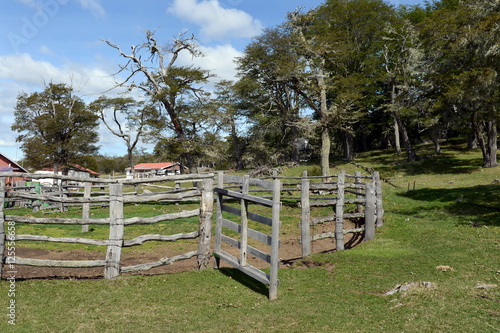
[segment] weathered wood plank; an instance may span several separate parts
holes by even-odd
[[[82,219],[88,219],[90,216],[90,203],[84,203],[82,207]],[[92,188],[91,187],[91,183],[85,183],[84,188],[84,198],[88,198],[91,197],[91,192]],[[88,224],[84,224],[83,226],[82,224],[82,232],[88,232],[89,230],[89,226]]]
[[[336,205],[335,212],[336,220],[335,218],[336,251],[340,251],[344,250],[343,230],[344,220],[343,216],[344,212],[344,187],[345,171],[342,170],[338,176],[338,188],[337,193],[338,199]]]
[[[272,221],[271,258],[270,266],[269,287],[269,299],[274,301],[277,297],[278,286],[279,282],[278,278],[279,258],[280,236],[280,226],[281,222],[280,219],[281,201],[280,194],[281,185],[280,180],[276,179],[272,182],[274,183],[273,192],[272,217],[273,223]]]
[[[197,261],[198,269],[204,269],[208,267],[211,254],[212,221],[214,200],[213,183],[213,178],[209,178],[203,179],[201,186],[200,216],[199,219],[199,243],[197,257]]]
[[[179,212],[180,213],[173,213],[165,214],[147,218],[137,217],[129,218],[124,220],[124,225],[143,224],[152,224],[160,222],[169,220],[173,220],[181,218],[186,218],[198,216],[200,215],[200,209],[195,209],[195,210]]]
[[[11,191],[13,192],[8,192],[6,197],[11,198],[17,198],[31,200],[37,200],[53,202],[60,203],[81,203],[79,204],[87,203],[106,202],[110,201],[109,196],[99,196],[87,198],[73,197],[61,197],[53,195],[39,194],[33,194],[24,192],[19,192]]]
[[[24,240],[29,241],[42,241],[62,243],[69,243],[89,245],[106,246],[110,244],[109,240],[98,240],[83,238],[77,238],[65,237],[57,238],[48,236],[40,235],[15,235],[14,237],[16,241],[20,241]]]
[[[52,260],[38,259],[24,258],[17,256],[14,259],[14,264],[18,265],[22,265],[42,267],[56,267],[79,268],[85,268],[98,267],[105,266],[107,260]]]
[[[124,197],[124,203],[143,203],[147,202],[170,201],[179,201],[188,198],[199,197],[202,193],[198,190],[192,190],[188,191],[176,193],[154,194],[148,195],[132,196],[128,196]]]
[[[253,266],[248,264],[245,266],[240,265],[237,258],[222,250],[215,254],[226,262],[258,281],[269,286],[270,282],[270,276],[264,272]]]
[[[123,199],[123,184],[114,184],[110,186],[110,224],[109,239],[110,243],[108,246],[106,256],[106,264],[104,272],[105,279],[112,279],[118,277],[120,273],[120,268],[121,252],[124,238]]]
[[[268,226],[272,226],[272,219],[261,215],[250,212],[247,212],[247,217],[251,220]],[[241,216],[241,209],[226,205],[222,205],[222,210],[237,216]]]
[[[301,186],[301,232],[302,254],[303,259],[311,254],[311,239],[310,226],[312,222],[310,214],[310,202],[309,197],[310,185],[310,180],[306,178],[307,176],[307,171],[304,171]]]
[[[5,217],[5,221],[10,221],[22,223],[39,224],[53,224],[76,225],[92,224],[101,225],[108,225],[111,219],[107,218],[95,218],[83,219],[75,218],[71,219],[67,218],[40,218],[27,216],[7,215]]]
[[[187,253],[175,256],[168,258],[163,258],[158,261],[149,263],[141,264],[130,266],[126,266],[121,268],[121,272],[131,272],[149,270],[153,268],[165,265],[169,265],[181,260],[186,260],[196,256],[198,251],[192,251]]]
[[[366,183],[366,192],[365,215],[365,233],[364,240],[366,241],[375,239],[375,222],[376,224],[375,209],[376,200],[375,191],[375,183]]]
[[[272,200],[270,200],[259,197],[249,195],[241,194],[243,193],[227,190],[225,189],[215,188],[214,191],[225,196],[228,196],[237,199],[243,199],[248,200],[254,203],[269,207],[272,207],[273,203]]]
[[[140,245],[148,241],[169,241],[174,242],[181,239],[195,239],[199,237],[199,231],[195,231],[190,233],[183,233],[171,235],[152,234],[142,235],[130,240],[124,240],[123,246],[126,247]]]
[[[373,176],[375,184],[376,206],[376,227],[380,227],[383,226],[384,214],[383,202],[382,193],[382,183],[379,172],[374,172]]]

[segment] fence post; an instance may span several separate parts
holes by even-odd
[[[246,266],[247,264],[248,237],[248,219],[247,215],[248,207],[248,203],[246,199],[241,199],[241,227],[240,250],[240,266]],[[249,191],[249,179],[250,179],[249,175],[245,175],[243,179],[242,190],[241,188],[242,194],[248,195]]]
[[[0,181],[0,260],[1,258],[0,265],[0,279],[1,279],[3,271],[4,254],[5,244],[5,240],[4,217],[5,195],[5,178],[1,176]]]
[[[106,279],[112,279],[120,275],[120,265],[121,253],[124,237],[124,224],[123,201],[123,184],[111,184],[109,188],[110,196],[110,227],[109,240],[110,242],[107,249],[105,270],[104,271],[104,275]]]
[[[310,216],[310,192],[309,194],[310,186],[310,180],[306,178],[307,176],[307,171],[304,171],[302,176],[301,185],[301,233],[302,253],[302,257],[305,258],[311,254],[311,249]]]
[[[362,184],[361,173],[360,171],[355,171],[355,184],[357,185]],[[359,213],[363,213],[363,210],[364,206],[362,203],[358,202],[357,207],[357,212]],[[363,195],[359,195],[359,194],[355,197],[359,200],[361,200],[365,197]]]
[[[344,250],[344,241],[343,224],[344,204],[345,192],[344,194],[345,186],[345,172],[343,169],[338,176],[337,191],[337,199],[335,215],[335,222],[336,220],[335,228],[336,250],[340,251]]]
[[[375,237],[375,204],[376,200],[375,191],[375,186],[374,182],[370,182],[365,185],[366,192],[365,213],[365,234],[364,241],[373,240]]]
[[[380,178],[380,173],[376,170],[373,175],[375,185],[376,205],[376,227],[380,227],[383,226],[384,208],[383,210],[382,188],[382,182]]]
[[[86,219],[90,218],[90,203],[83,203],[82,210],[82,219]],[[84,196],[82,196],[86,199],[91,197],[91,190],[92,184],[88,182],[84,182]],[[82,225],[82,232],[88,232],[89,230],[89,226],[89,224]]]
[[[281,191],[281,184],[279,179],[274,179],[273,184],[273,194],[272,217],[272,229],[271,252],[270,274],[269,289],[269,299],[274,301],[277,297],[278,281],[279,255],[280,233],[280,220],[281,198],[280,199]]]
[[[222,228],[222,194],[218,193],[217,198],[217,204],[219,208],[216,211],[216,229],[215,233],[214,252],[218,254],[221,250],[221,246],[222,238],[221,240]],[[217,188],[223,189],[224,184],[223,179],[224,175],[222,171],[217,172]],[[216,269],[220,268],[220,259],[216,255],[214,258],[214,268]]]
[[[199,235],[199,243],[197,259],[198,269],[204,269],[208,267],[211,254],[210,248],[211,244],[212,223],[213,205],[214,200],[213,193],[213,186],[214,178],[204,178],[202,184],[202,189],[200,205]]]

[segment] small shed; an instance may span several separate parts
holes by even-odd
[[[176,162],[159,162],[157,163],[142,163],[134,165],[135,177],[138,178],[144,178],[157,176],[174,175],[180,174],[180,163]],[[132,172],[130,167],[126,169],[126,175],[127,179],[133,178]]]
[[[65,174],[72,177],[85,178],[98,178],[100,174],[92,170],[86,168],[77,164],[73,164],[58,171],[58,174],[61,175]],[[35,174],[46,174],[47,178],[37,180],[44,185],[49,185],[49,186],[54,184],[54,179],[49,176],[54,174],[54,168],[43,168],[45,169],[35,171]],[[83,185],[82,183],[77,185]]]
[[[0,172],[9,172],[28,173],[28,171],[26,170],[21,166],[6,156],[0,153]],[[9,186],[13,185],[15,181],[19,181],[25,179],[22,177],[9,177],[7,178],[6,179],[6,185]]]

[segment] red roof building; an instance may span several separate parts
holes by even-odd
[[[176,162],[161,162],[157,163],[141,163],[134,166],[135,178],[143,178],[156,176],[173,175],[180,174],[180,163]],[[126,173],[128,179],[132,178],[131,169],[130,167],[126,169]]]
[[[0,153],[0,172],[12,172],[25,173],[29,173],[24,168],[4,155]],[[25,179],[22,177],[8,177],[7,176],[6,181],[7,186],[9,186],[14,183],[13,182]]]

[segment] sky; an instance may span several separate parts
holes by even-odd
[[[271,28],[284,22],[288,13],[300,7],[306,10],[319,6],[325,0],[121,0],[0,0],[0,153],[18,162],[23,156],[15,137],[19,134],[10,130],[14,120],[14,111],[18,94],[43,91],[44,85],[49,82],[70,84],[86,102],[92,101],[114,86],[113,76],[124,62],[115,49],[108,46],[103,40],[109,40],[126,51],[133,45],[141,44],[145,39],[145,30],[153,30],[159,42],[165,44],[182,33],[195,36],[205,57],[196,59],[196,65],[218,75],[214,80],[233,79],[235,74],[234,58],[240,56],[247,45],[266,28]],[[101,126],[100,131],[100,153],[112,156],[120,156],[126,153],[125,143]],[[421,0],[388,0],[392,5],[417,4]],[[105,94],[111,96],[119,92],[112,91]],[[179,60],[188,64],[191,58]]]

